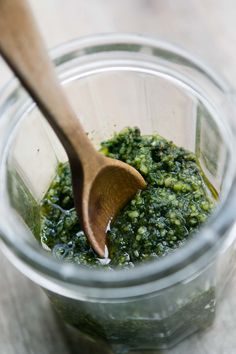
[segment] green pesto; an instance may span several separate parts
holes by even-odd
[[[88,243],[76,214],[73,200],[70,171],[68,163],[59,164],[56,176],[42,201],[41,208],[42,221],[41,230],[41,240],[43,244],[48,246],[54,255],[60,260],[64,260],[91,267],[102,267],[109,270],[116,267],[131,268],[140,262],[164,256],[179,247],[196,232],[212,211],[214,206],[213,199],[206,185],[201,171],[198,165],[195,154],[175,145],[157,134],[142,136],[138,128],[126,128],[109,139],[101,143],[101,152],[107,156],[124,161],[137,169],[144,177],[147,183],[147,189],[138,192],[134,198],[130,201],[113,222],[107,234],[110,262],[101,262]]]
[[[81,333],[88,335],[94,339],[99,339],[109,343],[112,348],[112,353],[126,353],[129,350],[154,349],[156,354],[157,347],[159,349],[176,344],[186,336],[198,330],[204,330],[213,323],[215,316],[215,289],[212,287],[207,290],[200,291],[196,289],[194,294],[184,296],[182,305],[178,304],[178,296],[174,298],[172,305],[177,307],[175,311],[167,310],[168,316],[166,316],[164,308],[167,305],[163,303],[163,311],[160,310],[160,297],[155,297],[143,299],[138,302],[123,303],[115,304],[91,302],[84,305],[84,301],[73,300],[54,293],[48,292],[49,298],[62,318],[71,325],[79,329]],[[116,350],[117,345],[124,346],[127,351]]]

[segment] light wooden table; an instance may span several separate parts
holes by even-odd
[[[173,42],[187,49],[210,64],[213,68],[221,73],[236,88],[236,29],[235,25],[236,11],[236,0],[104,0],[31,0],[32,5],[46,39],[49,47],[79,36],[102,32],[137,32],[155,36]],[[90,354],[105,354],[103,348],[99,349],[90,348],[78,338],[70,334],[51,308],[45,295],[40,289],[17,271],[1,253],[0,262],[0,354]],[[199,333],[183,342],[171,350],[157,353],[174,354],[236,354],[236,275],[225,294],[225,299],[220,309],[214,326],[204,333]],[[11,74],[0,60],[0,85],[4,84]]]

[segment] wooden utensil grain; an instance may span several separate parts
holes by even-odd
[[[0,0],[0,52],[12,70],[36,103],[56,133],[67,153],[71,169],[75,206],[85,232],[92,247],[100,256],[104,256],[106,237],[106,229],[109,222],[137,191],[146,185],[142,176],[132,167],[122,162],[108,158],[97,152],[87,136],[82,126],[67,100],[56,76],[54,68],[40,34],[27,1],[23,0]]]

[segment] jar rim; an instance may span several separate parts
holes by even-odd
[[[234,219],[233,209],[235,206],[235,175],[234,180],[231,185],[228,194],[222,204],[217,207],[215,211],[201,229],[201,237],[195,238],[188,242],[176,252],[170,255],[154,261],[139,264],[135,268],[128,270],[116,270],[113,272],[105,272],[101,269],[95,269],[91,270],[74,264],[60,263],[52,257],[51,257],[26,243],[23,248],[22,243],[8,236],[13,232],[13,219],[7,213],[3,206],[1,208],[2,216],[5,222],[0,224],[1,236],[4,243],[16,257],[39,273],[49,276],[52,280],[56,280],[68,285],[77,286],[88,288],[99,288],[104,296],[108,289],[113,289],[133,287],[142,285],[147,283],[156,282],[177,274],[191,263],[197,262],[200,258],[205,257],[205,262],[209,261],[209,254],[213,257],[221,239],[222,230],[228,230],[232,224]],[[106,33],[93,36],[84,37],[70,41],[57,47],[50,51],[52,59],[57,62],[58,58],[62,57],[75,50],[80,50],[83,55],[85,48],[107,44],[131,43],[139,45],[143,45],[172,53],[176,59],[181,58],[203,74],[215,85],[219,88],[223,96],[229,95],[232,91],[231,87],[226,83],[221,78],[205,65],[188,53],[172,44],[149,37],[135,34],[117,33]],[[0,90],[0,97],[4,95],[10,88],[17,84],[14,79]],[[224,217],[219,215],[224,207]],[[200,264],[194,268],[195,273],[201,265]],[[169,286],[168,281],[165,286]]]

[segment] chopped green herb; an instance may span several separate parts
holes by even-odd
[[[147,182],[147,189],[138,192],[135,196],[118,215],[107,234],[110,261],[102,262],[91,248],[83,232],[74,207],[69,163],[59,164],[56,176],[42,201],[41,208],[42,221],[41,234],[41,242],[50,248],[54,256],[58,259],[85,265],[89,267],[102,267],[109,269],[117,267],[130,268],[140,262],[164,256],[179,247],[196,232],[212,211],[214,206],[213,200],[205,183],[195,155],[156,134],[147,136],[141,135],[139,128],[126,128],[109,140],[102,142],[100,151],[109,157],[121,160],[133,166],[143,175]]]

